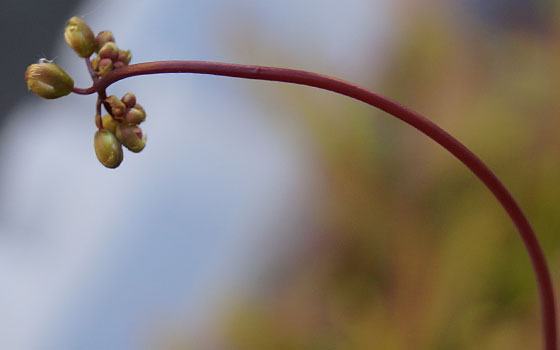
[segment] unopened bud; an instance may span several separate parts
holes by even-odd
[[[128,124],[136,125],[142,123],[146,118],[146,114],[144,110],[140,105],[137,105],[131,109],[130,108],[125,117],[125,122]]]
[[[123,153],[121,144],[114,134],[111,131],[104,129],[96,131],[94,138],[94,147],[96,155],[98,159],[105,167],[110,168],[115,168],[119,166],[123,159]]]
[[[135,106],[136,104],[136,99],[135,95],[129,92],[130,93],[126,93],[121,100],[127,107],[131,108]]]
[[[72,17],[68,22],[66,26],[64,36],[66,41],[71,48],[81,57],[89,57],[95,51],[96,45],[95,38],[93,33],[88,25],[81,18],[77,17]]]
[[[102,58],[108,58],[114,61],[116,61],[118,57],[118,50],[119,52],[117,45],[113,42],[107,42],[100,48],[99,52],[99,56]]]
[[[97,57],[94,57],[91,61],[92,68],[96,71],[97,71],[99,67],[99,63],[101,58],[99,56],[95,56]]]
[[[126,147],[131,151],[137,153],[143,150],[145,146],[146,142],[146,138],[143,136],[141,128],[135,125],[118,124],[116,131],[116,135],[118,139]]]
[[[113,70],[113,63],[111,59],[107,58],[102,58],[104,59],[99,60],[96,70],[97,70],[97,75],[101,76]]]
[[[102,129],[103,128],[102,123],[102,119],[100,115],[101,114],[96,114],[95,117],[95,124],[98,129]]]
[[[111,112],[114,117],[123,117],[126,109],[126,105],[119,99],[116,96],[112,95],[106,98],[105,102],[109,104],[111,108]]]
[[[116,129],[119,122],[113,118],[110,114],[105,114],[102,119],[102,127],[112,132],[112,133],[116,133]]]
[[[102,31],[100,32],[99,32],[95,39],[97,51],[98,51],[102,48],[105,43],[110,42],[115,42],[112,32],[108,31]]]
[[[125,64],[124,63],[120,61],[117,61],[113,63],[113,69],[116,69],[114,70],[121,68],[125,66]]]
[[[28,66],[25,74],[25,78],[28,88],[41,97],[48,99],[55,99],[67,95],[72,91],[74,84],[72,78],[57,65],[52,63],[39,63]]]
[[[131,54],[130,50],[119,50],[117,60],[124,63],[126,65],[128,65],[130,63],[131,59]]]

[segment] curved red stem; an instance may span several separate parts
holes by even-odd
[[[198,73],[261,80],[276,81],[310,86],[335,92],[359,100],[386,112],[414,127],[438,143],[455,156],[479,178],[494,195],[508,214],[519,232],[531,260],[535,272],[539,290],[543,326],[544,350],[557,350],[557,338],[555,300],[552,281],[545,257],[537,238],[524,214],[510,193],[492,171],[475,155],[461,143],[434,123],[417,113],[393,101],[354,84],[324,75],[304,71],[279,68],[196,61],[159,61],[132,65],[120,68],[107,74],[100,79],[95,81],[93,86],[87,89],[75,89],[77,93],[89,94],[102,91],[115,82],[125,78],[140,75],[166,73]]]

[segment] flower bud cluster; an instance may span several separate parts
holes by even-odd
[[[102,76],[111,71],[125,66],[129,64],[131,59],[131,55],[130,50],[125,50],[119,49],[115,42],[114,38],[111,32],[107,31],[102,31],[96,36],[97,56],[92,59],[92,66],[98,76]]]
[[[115,43],[115,38],[110,31],[105,30],[94,36],[91,29],[84,20],[78,17],[71,17],[64,30],[64,38],[70,47],[81,57],[90,57],[94,52],[98,55],[93,59],[91,63],[98,76],[101,76],[111,71],[128,65],[132,57],[129,50],[120,50]]]
[[[129,64],[131,59],[131,54],[129,50],[125,50],[119,49],[115,42],[113,34],[109,31],[100,31],[96,37],[85,21],[78,17],[72,17],[68,22],[65,31],[65,39],[68,44],[80,57],[89,58],[94,52],[98,54],[91,62],[97,76],[102,76],[111,71],[125,66]]]
[[[137,104],[135,94],[127,93],[120,99],[115,96],[106,97],[106,91],[96,89],[98,96],[97,112],[94,120],[98,128],[94,138],[94,147],[97,158],[105,166],[109,168],[117,168],[123,160],[123,145],[131,151],[137,153],[142,151],[146,144],[146,138],[139,126],[146,118],[146,114],[141,105]],[[72,17],[67,23],[64,34],[65,41],[79,56],[85,58],[88,63],[90,72],[94,81],[94,88],[96,88],[95,82],[102,76],[114,70],[129,65],[131,58],[131,51],[119,49],[115,42],[113,34],[109,31],[101,31],[95,36],[85,21],[78,17]],[[71,77],[58,66],[44,58],[37,63],[31,65],[26,69],[25,78],[28,88],[41,97],[49,99],[53,99],[67,95],[71,92],[88,93],[87,90],[74,88],[74,82]],[[101,102],[109,113],[101,117]],[[95,53],[97,54],[91,61],[90,57]]]
[[[122,160],[122,144],[131,151],[137,153],[143,150],[146,144],[146,138],[141,129],[138,125],[146,119],[146,114],[142,106],[136,103],[136,97],[131,93],[127,93],[120,99],[114,95],[107,97],[104,102],[109,107],[110,113],[103,116],[96,115],[95,121],[99,129],[95,136],[94,143],[95,150],[99,161],[108,168],[116,168]],[[101,132],[103,136],[98,136]]]

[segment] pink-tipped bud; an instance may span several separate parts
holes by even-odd
[[[135,106],[136,104],[136,99],[135,95],[129,92],[130,93],[126,93],[121,100],[127,107],[131,108]]]
[[[89,57],[95,51],[96,45],[95,38],[93,33],[88,25],[81,18],[77,17],[72,17],[68,22],[65,28],[64,38],[67,43],[80,57]]]
[[[107,58],[104,58],[98,61],[96,72],[97,70],[97,75],[101,76],[113,70],[113,63],[111,59]]]
[[[72,78],[57,65],[52,63],[40,63],[29,65],[24,76],[29,90],[31,90],[39,96],[48,99],[55,99],[67,95],[72,91],[74,84]]]
[[[124,116],[126,109],[126,105],[119,99],[116,96],[112,95],[108,97],[107,97],[104,102],[108,103],[110,106],[112,115],[116,118],[120,119]]]
[[[137,153],[143,150],[146,144],[146,138],[143,136],[141,128],[135,125],[118,124],[116,131],[116,135],[119,141],[127,148],[131,151]]]
[[[107,42],[100,48],[99,52],[99,56],[102,58],[108,58],[114,61],[116,61],[118,57],[118,50],[119,52],[117,45],[113,42]]]
[[[96,155],[98,159],[105,167],[110,168],[115,168],[119,166],[123,159],[123,153],[121,144],[114,134],[111,131],[104,129],[96,131],[94,138],[94,147]]]
[[[96,43],[97,53],[102,48],[105,43],[110,42],[115,42],[114,36],[113,36],[112,32],[108,31],[102,31],[100,32],[99,32],[95,39]]]
[[[113,63],[113,69],[115,70],[123,67],[126,65],[123,62],[117,61]]]

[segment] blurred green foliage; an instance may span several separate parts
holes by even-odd
[[[488,190],[454,158],[422,134],[396,120],[352,102],[313,92],[290,93],[286,88],[285,103],[303,112],[303,124],[321,162],[325,192],[316,212],[318,225],[314,227],[313,240],[295,264],[288,264],[263,291],[253,293],[226,314],[217,336],[227,349],[539,349],[541,342],[540,308],[535,279],[526,253],[512,223]],[[524,208],[539,237],[550,263],[557,291],[560,287],[560,185],[560,78],[560,16],[551,16],[545,31],[515,30],[493,32],[491,28],[479,28],[472,23],[451,20],[443,9],[409,14],[390,54],[382,81],[370,82],[375,90],[424,114],[467,145],[497,173]]]

